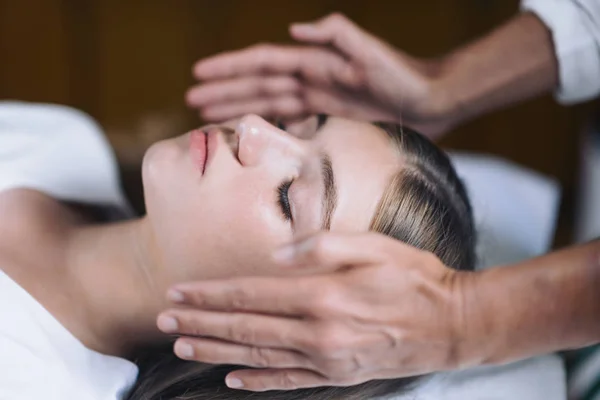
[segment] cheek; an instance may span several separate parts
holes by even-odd
[[[147,211],[150,218],[156,226],[157,233],[173,231],[173,225],[180,223],[182,219],[186,218],[186,212],[192,207],[196,194],[198,179],[197,173],[189,168],[189,164],[181,150],[172,140],[155,143],[147,152],[142,163],[142,173],[144,189],[144,197]]]
[[[204,229],[200,228],[198,234],[202,236],[203,258],[212,272],[218,276],[231,276],[249,274],[260,274],[272,271],[269,260],[271,253],[275,248],[291,239],[291,234],[286,222],[281,219],[275,207],[275,191],[257,178],[246,176],[212,186],[210,196],[208,192],[201,202],[198,219],[204,223]]]
[[[272,273],[273,268],[270,264],[270,253],[278,246],[291,240],[290,229],[281,218],[276,207],[276,194],[272,184],[265,184],[265,174],[235,173],[223,168],[216,173],[203,179],[196,179],[177,168],[170,158],[164,157],[148,159],[154,163],[146,165],[144,178],[148,212],[165,265],[181,269],[187,279],[200,279],[226,277],[240,275]]]

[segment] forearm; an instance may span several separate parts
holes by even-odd
[[[463,303],[466,325],[472,338],[470,347],[483,350],[476,362],[486,364],[503,363],[555,351],[583,347],[600,341],[600,239],[585,245],[570,248],[511,266],[490,269],[475,275],[474,284],[466,292]]]
[[[471,119],[486,112],[492,111],[513,103],[531,98],[550,91],[558,85],[558,65],[555,56],[551,34],[546,27],[534,14],[526,13],[517,16],[482,38],[451,53],[441,60],[436,93],[437,101],[445,104],[444,108],[448,118],[455,124]]]

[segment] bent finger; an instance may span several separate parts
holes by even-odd
[[[339,13],[333,13],[317,21],[308,23],[295,23],[290,26],[290,33],[296,40],[307,43],[326,45],[330,45],[347,56],[351,57],[356,57],[369,46],[372,46],[377,39],[370,34],[344,15]]]

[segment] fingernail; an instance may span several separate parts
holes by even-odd
[[[176,352],[179,357],[183,359],[192,359],[194,355],[194,351],[192,346],[190,344],[186,343],[177,343],[176,346]]]
[[[170,289],[167,293],[167,299],[172,302],[176,303],[180,303],[184,301],[184,296],[182,292],[178,290],[174,289]]]
[[[231,388],[238,389],[236,388],[241,388],[245,385],[243,383],[240,379],[233,377],[227,377],[226,380],[226,385]]]
[[[178,330],[178,323],[176,319],[170,316],[162,315],[160,315],[157,320],[157,325],[160,330],[167,333],[172,333]]]
[[[291,261],[294,257],[296,251],[294,245],[287,245],[281,248],[280,248],[273,253],[273,257],[276,262],[287,262]]]

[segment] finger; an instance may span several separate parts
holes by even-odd
[[[274,260],[283,265],[307,267],[317,267],[320,272],[337,270],[349,266],[370,264],[382,262],[389,239],[385,236],[371,233],[367,234],[336,234],[328,232],[317,234],[278,249],[273,255]]]
[[[210,121],[221,121],[249,114],[255,114],[267,118],[274,118],[291,119],[300,118],[306,116],[308,112],[305,102],[299,97],[292,94],[273,97],[266,97],[244,100],[235,102],[212,105],[200,109],[200,113],[203,119]]]
[[[331,386],[332,382],[322,375],[316,372],[306,369],[294,369],[265,369],[255,370],[245,369],[237,370],[228,374],[226,378],[226,383],[228,387],[253,391],[280,390],[291,390],[305,388],[310,388],[324,386]]]
[[[253,113],[268,118],[279,118],[285,120],[301,120],[313,114],[320,113],[338,116],[355,116],[349,106],[351,101],[348,96],[334,90],[329,90],[306,84],[303,89],[286,93],[284,88],[278,96],[273,89],[272,94],[266,94],[261,97],[251,97],[234,100],[232,93],[228,102],[214,102],[199,106],[202,117],[208,121],[221,121]],[[202,97],[209,98],[204,93]],[[256,78],[260,80],[269,78]]]
[[[182,359],[213,364],[236,364],[259,368],[306,368],[310,365],[310,361],[302,354],[297,352],[279,349],[257,347],[240,345],[207,338],[186,338],[179,338],[174,345],[174,351],[177,356]]]
[[[331,45],[338,50],[347,56],[356,57],[356,52],[360,50],[364,50],[364,45],[368,45],[368,41],[371,35],[364,31],[357,25],[342,14],[338,13],[334,13],[315,22],[309,23],[300,23],[292,24],[290,28],[290,33],[294,39],[308,43],[324,45]]]
[[[344,58],[332,51],[325,48],[292,46],[258,45],[242,50],[220,54],[200,61],[194,66],[194,76],[200,80],[207,80],[222,79],[247,75],[266,75],[270,74],[281,75],[287,74],[291,75],[298,74],[309,80],[317,82],[323,82],[331,79],[333,74],[337,79],[355,79],[356,72],[349,66]]]
[[[189,90],[186,96],[188,105],[196,107],[229,102],[236,102],[250,98],[272,97],[276,96],[299,93],[301,85],[297,78],[289,75],[278,75],[276,76],[246,76],[244,77],[212,82],[196,86]]]
[[[307,323],[299,319],[247,313],[230,313],[216,312],[192,309],[173,309],[162,313],[157,320],[157,325],[164,333],[191,336],[209,337],[235,343],[260,347],[291,348],[301,350],[306,348],[307,339],[311,334],[307,327]]]
[[[188,305],[202,309],[225,311],[243,311],[292,316],[305,315],[309,308],[307,301],[322,285],[319,281],[319,277],[312,276],[292,279],[279,277],[248,277],[225,280],[209,280],[179,284],[169,291],[168,298],[173,302]]]

